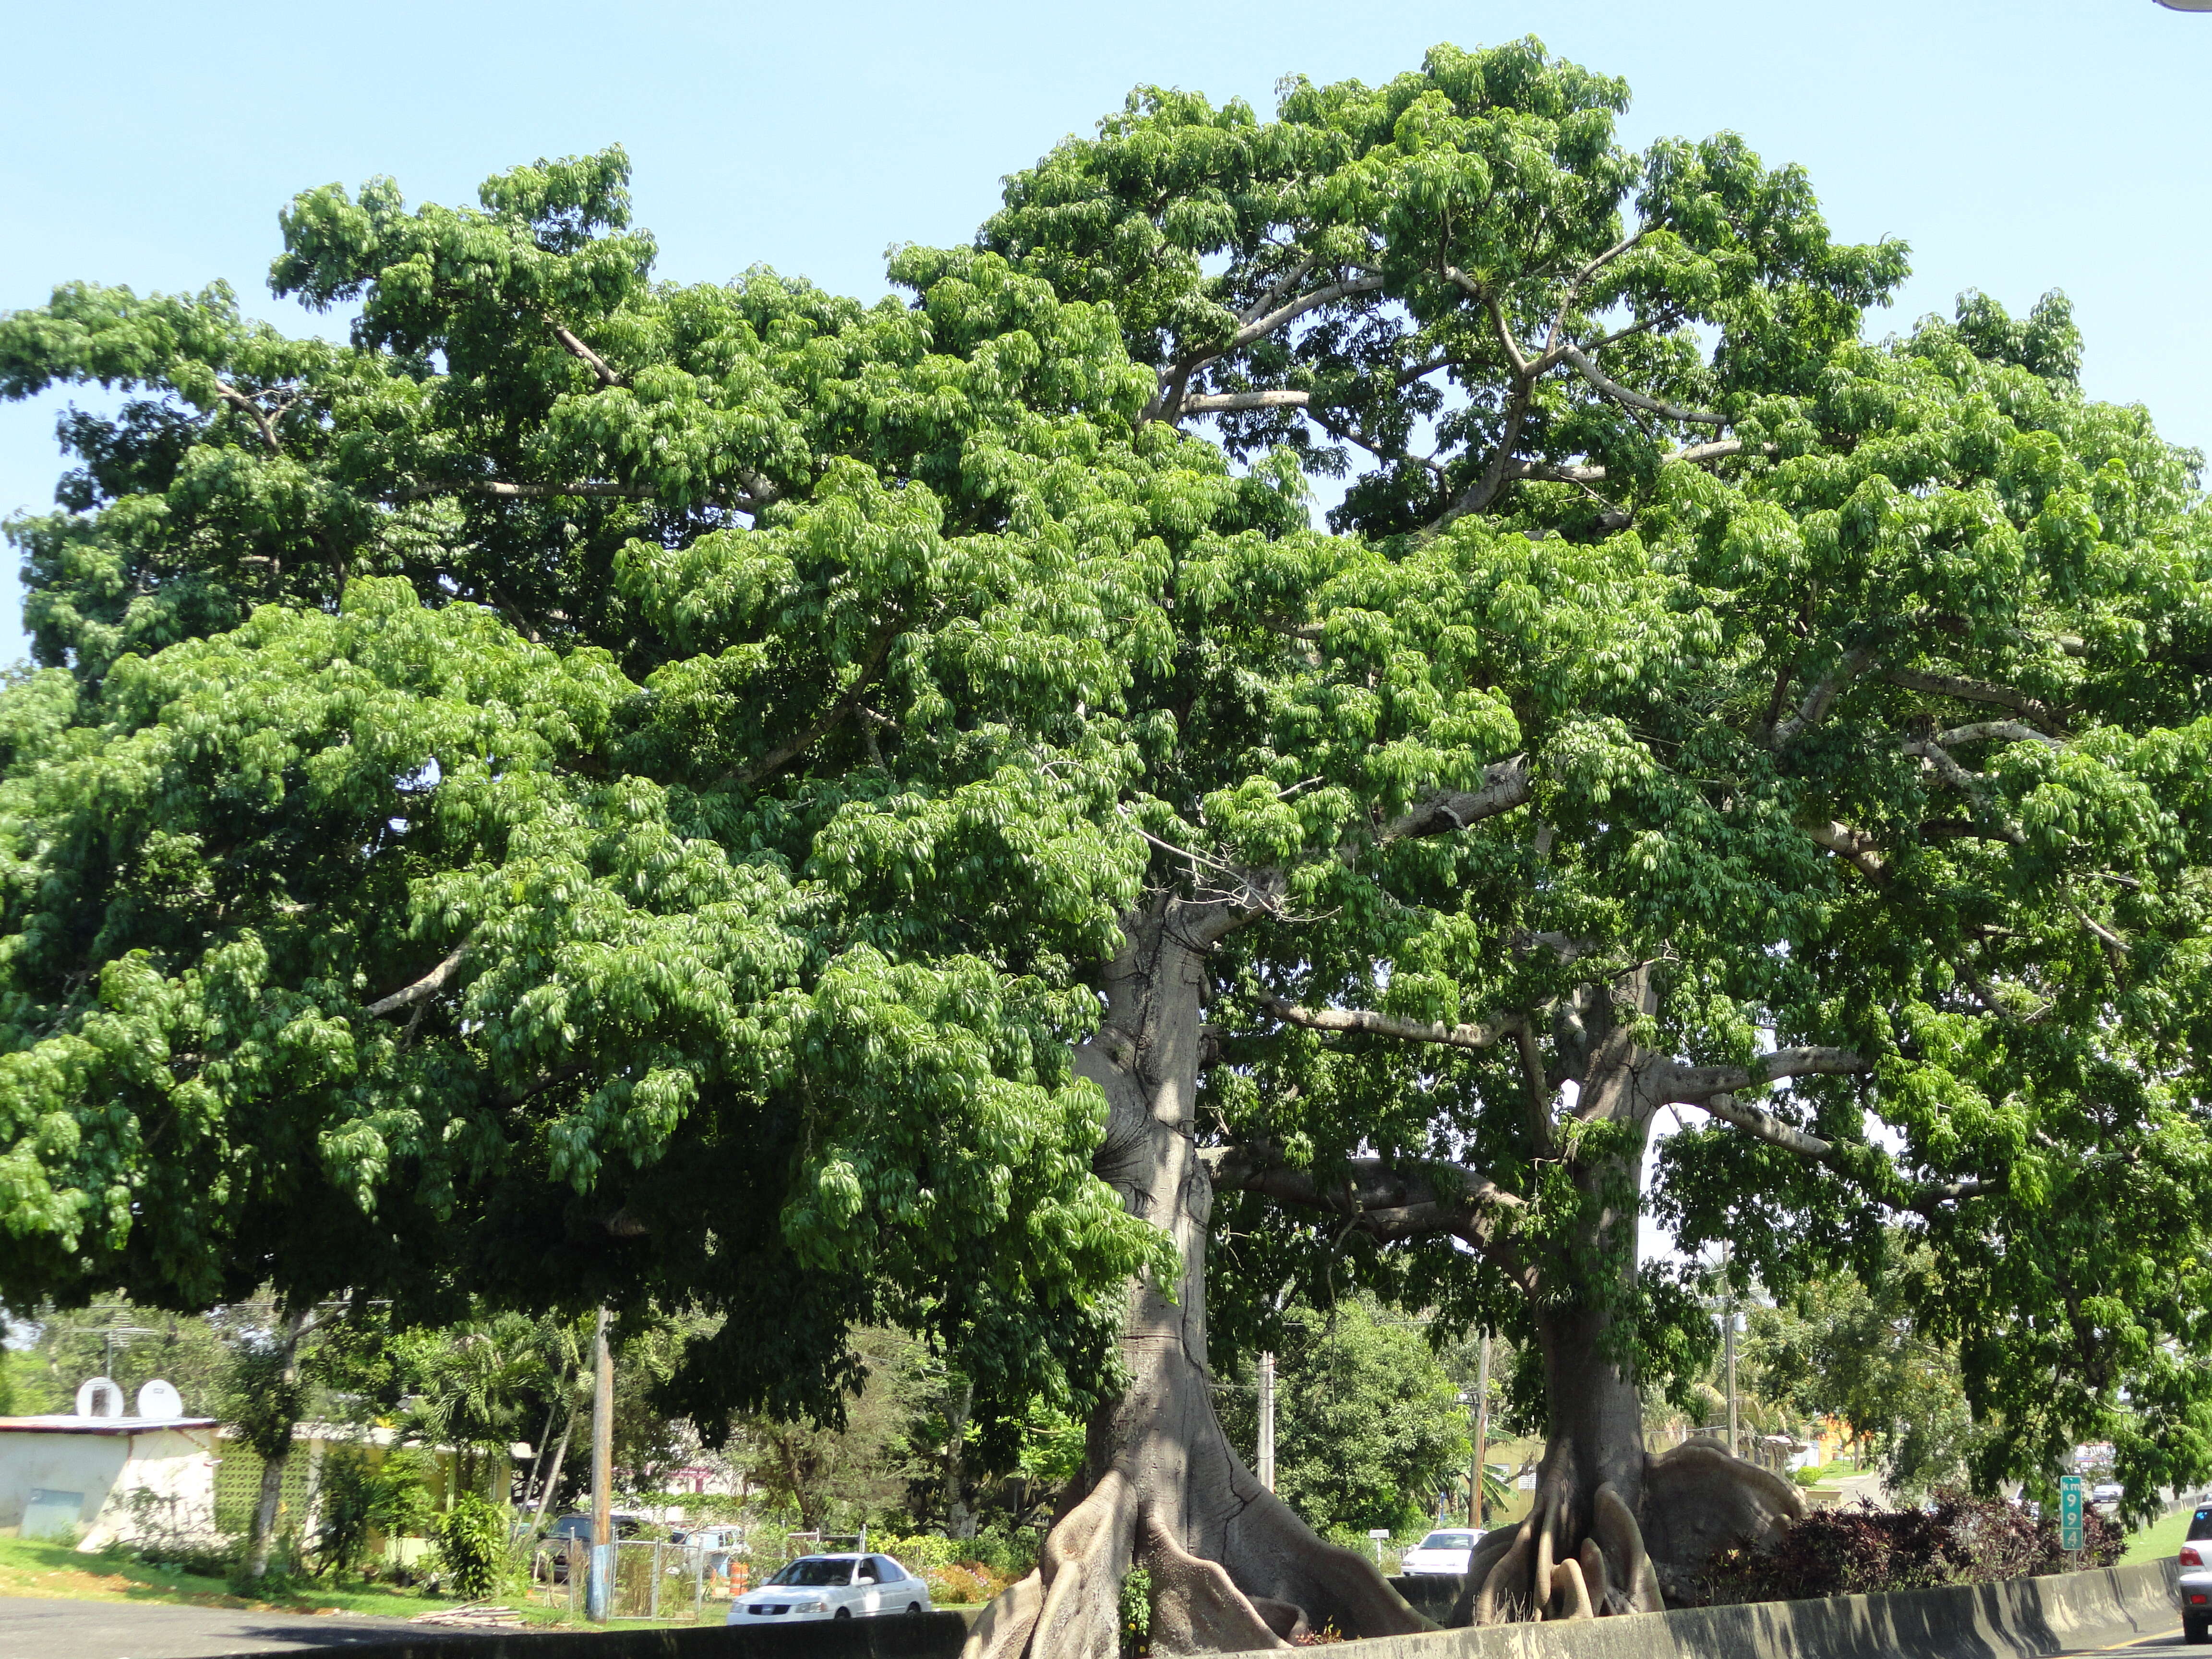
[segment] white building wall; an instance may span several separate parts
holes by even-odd
[[[33,1491],[82,1493],[76,1524],[88,1529],[81,1547],[90,1551],[134,1534],[131,1493],[142,1489],[152,1493],[160,1510],[182,1527],[212,1518],[214,1429],[159,1428],[134,1432],[32,1431],[0,1429],[0,1528],[21,1528]]]

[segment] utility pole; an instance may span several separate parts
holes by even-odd
[[[1486,1331],[1480,1340],[1474,1437],[1470,1476],[1470,1491],[1468,1523],[1470,1528],[1479,1528],[1483,1525],[1482,1481],[1486,1465],[1488,1419],[1487,1389],[1492,1340]]]
[[[1274,1353],[1269,1352],[1261,1353],[1259,1363],[1260,1399],[1257,1453],[1257,1476],[1261,1485],[1272,1492],[1275,1486],[1275,1409],[1276,1364]]]
[[[609,1316],[605,1307],[598,1314],[594,1342],[594,1385],[592,1427],[592,1547],[587,1586],[586,1613],[590,1621],[604,1624],[609,1620],[615,1551],[611,1510],[611,1443],[613,1407],[613,1368],[607,1333]]]
[[[1729,1449],[1732,1455],[1740,1455],[1736,1361],[1735,1309],[1733,1284],[1730,1280],[1727,1285],[1724,1301],[1727,1425]],[[1723,1249],[1723,1266],[1725,1273],[1730,1261],[1729,1245],[1724,1241]]]

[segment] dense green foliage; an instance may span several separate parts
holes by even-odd
[[[0,395],[93,381],[133,394],[118,417],[74,416],[61,512],[20,523],[40,671],[0,699],[0,1294],[15,1300],[120,1285],[155,1305],[354,1287],[429,1306],[457,1279],[512,1304],[696,1305],[726,1318],[668,1388],[697,1413],[833,1407],[854,1320],[923,1330],[957,1355],[1001,1452],[1032,1397],[1078,1409],[1107,1386],[1112,1291],[1158,1244],[1088,1171],[1103,1115],[1069,1067],[1122,917],[1164,888],[1250,911],[1218,951],[1207,1134],[1332,1191],[1357,1155],[1428,1180],[1493,1180],[1490,1255],[1224,1194],[1217,1364],[1280,1340],[1284,1287],[1345,1280],[1525,1338],[1536,1310],[1606,1297],[1646,1379],[1692,1375],[1712,1334],[1689,1286],[1619,1273],[1634,1192],[1594,1177],[1629,1129],[1557,1091],[1620,1044],[1737,1077],[1667,1149],[1659,1211],[1781,1291],[1837,1262],[1876,1271],[1889,1217],[1915,1214],[1938,1261],[1914,1311],[1964,1355],[1983,1474],[2048,1475],[2074,1438],[2111,1436],[2135,1499],[2212,1467],[2205,1104],[2212,539],[2195,469],[2136,411],[2085,400],[2063,301],[2014,320],[1981,297],[1893,342],[1863,343],[1859,313],[1903,275],[1901,247],[1832,243],[1804,179],[1724,137],[1628,154],[1612,136],[1626,90],[1522,45],[1431,58],[1384,87],[1292,85],[1277,119],[1158,91],[1016,178],[976,248],[896,254],[906,302],[864,308],[761,270],[721,287],[656,284],[616,153],[502,174],[470,210],[406,209],[391,184],[309,191],[287,211],[276,289],[355,313],[349,343],[289,340],[242,319],[228,293],[154,298],[81,284],[0,320]],[[1286,1023],[1285,1004],[1491,1028],[1489,1042],[1415,1043]],[[1308,529],[1302,467],[1352,473],[1333,537]],[[1511,775],[1526,804],[1465,830],[1449,803]],[[1842,1054],[1769,1096],[1768,1041]],[[1614,1014],[1610,988],[1642,975],[1652,1012]]]
[[[1974,1434],[1958,1352],[1921,1328],[1911,1310],[1938,1297],[1926,1282],[1938,1275],[1932,1254],[1907,1237],[1893,1232],[1882,1270],[1870,1286],[1854,1274],[1832,1273],[1808,1279],[1788,1302],[1747,1310],[1744,1349],[1764,1391],[1806,1413],[1840,1418],[1881,1451],[1886,1486],[1899,1495],[1917,1498],[1936,1487],[1962,1485]]]
[[[509,1518],[505,1510],[479,1493],[463,1493],[435,1522],[437,1557],[442,1583],[464,1600],[481,1601],[493,1596],[512,1568]]]
[[[1472,1411],[1419,1327],[1354,1297],[1326,1312],[1302,1305],[1287,1311],[1287,1346],[1277,1355],[1276,1492],[1316,1531],[1364,1546],[1369,1528],[1418,1529],[1436,1517],[1438,1493],[1455,1487],[1462,1498],[1471,1449]],[[1242,1455],[1253,1455],[1256,1435],[1255,1375],[1248,1366],[1220,1405],[1224,1427]],[[1507,1502],[1507,1493],[1492,1491],[1492,1502]]]

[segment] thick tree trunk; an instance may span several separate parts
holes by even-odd
[[[1118,1651],[1121,1584],[1133,1565],[1146,1567],[1153,1587],[1152,1641],[1161,1652],[1246,1651],[1284,1647],[1291,1635],[1330,1626],[1349,1637],[1402,1633],[1429,1628],[1364,1556],[1324,1543],[1250,1473],[1229,1445],[1212,1405],[1205,1317],[1206,1242],[1212,1188],[1192,1137],[1208,946],[1233,919],[1218,908],[1164,901],[1129,921],[1127,946],[1109,973],[1106,1023],[1078,1053],[1078,1069],[1103,1089],[1112,1109],[1095,1166],[1132,1209],[1170,1235],[1182,1267],[1176,1285],[1134,1284],[1121,1340],[1129,1386],[1093,1418],[1083,1494],[1048,1534],[1040,1570],[995,1601],[969,1640],[966,1659],[1109,1659]]]
[[[1132,1210],[1169,1234],[1182,1269],[1175,1285],[1133,1284],[1121,1339],[1129,1385],[1093,1418],[1085,1480],[1048,1535],[1039,1570],[994,1601],[970,1635],[963,1659],[1112,1659],[1118,1650],[1121,1588],[1132,1566],[1146,1567],[1152,1582],[1152,1645],[1164,1654],[1279,1649],[1310,1630],[1371,1638],[1431,1628],[1391,1588],[1368,1557],[1322,1542],[1247,1468],[1227,1443],[1212,1407],[1206,1325],[1206,1248],[1213,1182],[1196,1148],[1194,1112],[1210,946],[1240,919],[1231,907],[1163,899],[1125,924],[1126,946],[1108,972],[1106,1018],[1076,1060],[1110,1105],[1106,1135],[1093,1165]],[[1697,1442],[1657,1459],[1645,1455],[1638,1389],[1607,1358],[1606,1298],[1538,1294],[1564,1263],[1525,1261],[1514,1273],[1534,1299],[1547,1379],[1552,1429],[1530,1520],[1485,1539],[1453,1623],[1597,1615],[1695,1598],[1697,1575],[1717,1545],[1763,1534],[1802,1509],[1793,1486]],[[1645,1125],[1656,1104],[1654,1058],[1632,1047],[1601,994],[1571,1033],[1583,1117]],[[1637,1188],[1641,1135],[1610,1164],[1577,1170],[1586,1195]],[[1608,1234],[1635,1227],[1636,1206],[1611,1211],[1595,1201],[1577,1261],[1604,1259]],[[1556,1157],[1547,1107],[1533,1093],[1528,1133]],[[1633,1249],[1613,1250],[1632,1291]],[[1649,998],[1640,973],[1620,991]]]
[[[258,1497],[245,1574],[247,1580],[258,1580],[267,1574],[273,1549],[285,1471],[288,1464],[295,1423],[288,1419],[282,1425],[282,1437],[264,1447]],[[309,1312],[298,1309],[284,1316],[280,1324],[280,1359],[276,1382],[283,1401],[293,1401],[300,1387],[300,1344],[312,1326]]]
[[[974,1541],[976,1530],[976,1517],[969,1491],[964,1437],[972,1409],[973,1383],[963,1379],[948,1403],[948,1436],[944,1468],[949,1534],[952,1538],[963,1543]]]

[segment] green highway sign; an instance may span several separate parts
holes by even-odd
[[[2069,1553],[2081,1551],[2084,1547],[2084,1480],[2080,1475],[2066,1475],[2060,1481],[2060,1540],[2062,1549]]]

